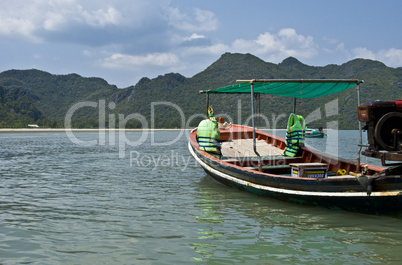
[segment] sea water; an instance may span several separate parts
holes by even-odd
[[[224,186],[210,178],[191,157],[187,148],[187,132],[158,131],[154,132],[125,132],[124,154],[118,139],[124,135],[92,132],[74,132],[76,141],[64,133],[1,133],[0,139],[0,264],[400,264],[402,260],[402,220],[395,217],[370,215],[297,205],[258,196]],[[307,145],[350,159],[357,159],[358,131],[334,131],[328,131],[328,137],[323,139],[307,139]],[[285,131],[277,131],[281,137]]]

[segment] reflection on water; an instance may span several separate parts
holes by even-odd
[[[216,203],[214,199],[210,198],[208,191],[199,190],[200,199],[200,203],[196,204],[196,207],[198,207],[202,210],[202,214],[195,218],[201,223],[208,224],[216,224],[224,222],[219,213],[214,210]],[[219,246],[207,243],[192,243],[191,246],[194,247],[195,251],[200,254],[203,258],[194,257],[193,261],[198,261],[207,260],[213,256],[214,250]],[[214,226],[210,226],[206,229],[198,229],[199,237],[197,237],[197,241],[213,240],[215,237],[222,236],[226,236],[222,233],[213,231]]]
[[[199,237],[196,245],[197,251],[203,254],[203,258],[212,263],[230,260],[238,262],[261,261],[269,261],[269,264],[280,264],[294,262],[301,264],[310,264],[314,261],[327,264],[347,264],[386,263],[402,259],[398,249],[402,238],[400,226],[400,219],[394,218],[374,216],[295,205],[252,195],[222,185],[206,175],[199,183],[199,190],[200,202],[197,206],[202,208],[207,218],[202,218],[209,224],[201,232],[210,235],[206,237]]]

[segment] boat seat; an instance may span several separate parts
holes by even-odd
[[[299,157],[290,157],[282,155],[275,155],[271,156],[261,156],[261,161],[263,166],[274,166],[276,165],[280,166],[287,165],[290,163],[297,163],[302,161],[302,157],[298,156]],[[245,167],[253,167],[258,166],[258,157],[254,156],[252,157],[225,157],[221,160],[225,162],[226,162]]]
[[[291,157],[282,155],[273,155],[271,156],[261,156],[261,160],[264,161],[286,160],[289,161],[299,160],[303,157],[299,156],[295,157]],[[225,157],[223,156],[221,160],[226,162],[235,161],[258,161],[258,157],[257,156],[245,157]]]
[[[262,165],[263,172],[273,170],[284,170],[289,169],[289,171],[291,167],[288,165],[264,165],[263,167]],[[244,168],[249,169],[258,170],[258,166],[253,166],[249,167],[246,167]]]
[[[356,178],[355,176],[351,175],[342,175],[338,176],[334,175],[329,175],[328,178],[347,178],[351,179]]]

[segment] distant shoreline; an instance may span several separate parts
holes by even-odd
[[[122,131],[129,132],[141,132],[146,131],[150,132],[159,131],[189,131],[193,129],[150,129],[152,128],[144,129],[111,129],[107,128],[103,129],[79,129],[75,128],[71,129],[59,128],[17,128],[13,129],[7,128],[0,128],[0,133],[29,133],[34,132],[32,133],[54,132],[67,132],[65,131],[72,132],[100,132],[98,131],[105,132],[113,131],[116,132]],[[278,130],[287,130],[285,129],[275,129]],[[270,130],[268,129],[259,129],[262,130]]]
[[[54,132],[107,132],[112,131],[117,132],[121,131],[130,132],[140,132],[147,131],[151,132],[156,131],[170,131],[193,130],[191,129],[150,129],[152,128],[146,129],[111,129],[107,128],[103,129],[79,129],[75,128],[71,129],[61,128],[17,128],[13,129],[7,128],[0,128],[0,133],[29,133],[34,132],[32,133]]]
[[[189,131],[193,129],[194,128],[180,129],[154,129],[150,128],[144,129],[112,129],[108,128],[102,129],[81,129],[75,128],[71,129],[61,128],[0,128],[0,134],[3,133],[34,133],[57,132],[107,132],[112,131],[117,132],[121,131],[128,132],[142,132],[147,131],[145,132],[166,131]],[[287,130],[285,129],[275,129],[255,128],[258,130]],[[332,129],[323,129],[326,130],[334,130]]]

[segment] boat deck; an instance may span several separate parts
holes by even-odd
[[[285,175],[290,175],[291,166],[288,164],[302,162],[302,157],[288,157],[283,155],[284,150],[267,143],[265,140],[256,140],[256,148],[261,157],[263,172],[267,172]],[[236,139],[222,142],[221,153],[222,151],[222,160],[226,162],[238,165],[249,169],[258,170],[258,158],[253,149],[253,139]],[[335,172],[328,172],[328,177],[335,178],[356,178],[352,175],[335,176]]]
[[[253,150],[253,139],[235,139],[237,140],[224,141],[222,144],[221,151],[223,156],[226,157],[240,158],[245,157],[257,157]],[[269,144],[263,140],[256,140],[256,146],[257,152],[262,156],[272,156],[283,155],[284,151],[279,148]]]

